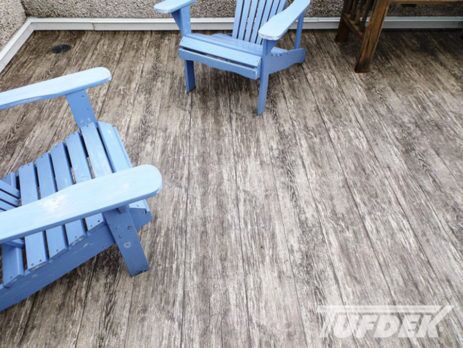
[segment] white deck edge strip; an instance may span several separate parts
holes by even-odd
[[[31,24],[30,18],[25,21],[25,22],[16,32],[0,51],[0,72],[6,67],[9,62],[21,48],[33,32],[34,30]]]

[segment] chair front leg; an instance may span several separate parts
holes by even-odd
[[[271,51],[276,45],[276,41],[263,39],[263,43],[262,58],[260,69],[260,77],[259,96],[257,110],[257,114],[260,115],[265,111],[265,107],[267,96],[268,85],[270,72],[269,65],[269,58]]]
[[[260,80],[259,92],[259,96],[257,110],[257,114],[260,115],[265,111],[265,108],[267,96],[268,87],[269,75],[267,72],[266,74],[264,69],[262,69]]]
[[[148,262],[140,242],[136,228],[128,207],[109,211],[103,214],[107,222],[109,229],[122,256],[126,265],[130,275],[134,276],[148,270]]]
[[[180,30],[182,37],[191,33],[190,9],[188,5],[188,7],[181,8],[181,9],[172,13],[172,15],[178,26]],[[185,83],[187,93],[194,89],[196,86],[195,80],[194,65],[194,61],[184,61],[184,65]]]
[[[350,30],[350,29],[347,24],[347,19],[350,15],[350,11],[352,10],[353,6],[357,6],[354,2],[357,0],[344,0],[343,8],[341,13],[340,20],[337,32],[335,39],[336,42],[347,42]]]

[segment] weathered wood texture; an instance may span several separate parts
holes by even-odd
[[[142,232],[142,239],[152,270],[136,278],[129,278],[116,251],[110,250],[24,302],[0,314],[0,346],[81,346],[299,346],[409,346],[415,343],[401,338],[379,341],[369,337],[357,340],[319,336],[324,319],[317,312],[317,305],[356,304],[452,304],[456,309],[442,322],[439,340],[419,340],[423,346],[459,346],[463,329],[463,89],[463,49],[461,32],[386,32],[378,50],[376,70],[365,76],[350,71],[355,58],[355,45],[338,46],[333,42],[334,32],[311,32],[303,34],[303,44],[311,53],[307,62],[271,78],[269,82],[282,88],[271,88],[267,110],[262,118],[254,117],[255,82],[202,66],[197,69],[197,91],[184,94],[182,62],[176,58],[177,34],[154,33],[36,32],[0,77],[0,90],[99,65],[107,66],[114,74],[111,84],[90,92],[100,118],[119,127],[133,162],[157,164],[165,179],[165,188],[152,207],[158,219]],[[75,126],[63,100],[1,112],[0,127],[0,175],[32,159],[68,134]],[[48,50],[56,43],[69,42],[74,49],[56,56]],[[284,43],[291,47],[294,36]]]

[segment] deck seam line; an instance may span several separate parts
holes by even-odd
[[[184,347],[184,328],[185,322],[186,300],[186,278],[187,256],[187,250],[188,222],[190,197],[191,167],[190,162],[191,150],[191,146],[192,118],[192,113],[193,97],[191,93],[187,93],[189,104],[188,113],[189,117],[188,136],[188,155],[187,184],[185,206],[185,222],[184,241],[183,278],[182,306],[182,314],[180,338],[180,347]]]
[[[250,321],[251,316],[249,310],[249,302],[248,289],[246,279],[248,275],[246,271],[243,244],[243,239],[242,235],[243,233],[241,217],[241,213],[239,205],[238,182],[237,160],[236,149],[235,136],[234,132],[232,112],[230,112],[228,117],[229,121],[231,135],[232,145],[232,149],[234,166],[235,196],[235,203],[238,216],[238,222],[240,243],[241,259],[242,263],[243,277],[243,285],[245,290],[246,312],[247,317],[248,339],[248,343],[250,347],[252,344],[252,339]],[[231,101],[230,84],[227,84],[228,96],[229,103],[231,106],[232,102]]]
[[[308,340],[306,332],[303,318],[301,310],[301,303],[295,274],[294,270],[294,266],[289,247],[288,243],[287,228],[284,222],[280,193],[276,184],[277,181],[275,173],[275,165],[273,165],[273,157],[269,148],[267,146],[268,155],[271,163],[272,163],[271,167],[274,184],[274,189],[278,199],[278,204],[281,222],[283,228],[283,232],[285,240],[286,251],[288,256],[288,260],[291,268],[292,279],[298,305],[298,312],[306,345],[306,347],[309,347]],[[264,127],[263,127],[266,140],[265,144],[269,144],[269,138],[267,128],[264,124]],[[272,107],[269,105],[269,117],[273,117]],[[267,118],[264,118],[264,122],[268,125],[268,121]],[[285,103],[286,99],[284,95]],[[274,100],[270,100],[270,104],[271,102]]]
[[[338,276],[335,269],[333,260],[331,252],[327,242],[326,230],[323,226],[320,216],[321,214],[319,205],[315,197],[312,184],[308,172],[307,167],[300,150],[301,148],[301,143],[300,138],[296,130],[296,126],[293,118],[290,113],[289,117],[291,121],[292,128],[293,128],[297,144],[298,144],[298,156],[304,170],[305,177],[306,177],[314,204],[317,214],[317,219],[320,230],[323,236],[323,241],[325,246],[327,250],[327,254],[329,257],[330,265],[341,301],[345,306],[346,302],[345,297],[341,288]],[[288,103],[288,99],[284,89],[283,88],[283,92],[287,105]],[[301,66],[302,73],[304,77],[306,76],[303,69]],[[355,339],[354,341],[357,347],[358,347],[357,341]],[[313,96],[311,89],[309,89],[311,95]]]
[[[323,124],[337,161],[340,168],[342,172],[346,186],[353,202],[354,206],[369,242],[371,249],[374,253],[375,259],[381,272],[383,280],[386,285],[392,301],[394,305],[397,305],[397,302],[384,272],[384,270],[377,256],[378,254],[376,248],[374,248],[372,240],[368,229],[363,218],[356,200],[352,190],[351,185],[348,179],[343,165],[340,159],[338,151],[335,145],[331,135],[325,119],[324,114],[320,108],[318,100],[316,100],[316,105],[319,112],[320,118]],[[308,84],[310,85],[305,69],[304,70],[304,74],[306,78]],[[320,44],[316,41],[316,45],[319,49]],[[412,345],[412,343],[408,338],[408,342]],[[335,76],[337,82],[339,83],[338,78]],[[353,340],[356,340],[355,335]]]

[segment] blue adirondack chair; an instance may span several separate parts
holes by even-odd
[[[148,264],[136,231],[153,219],[145,199],[158,193],[162,185],[161,175],[155,167],[145,165],[132,168],[118,132],[113,126],[96,120],[86,90],[111,80],[111,74],[106,68],[96,68],[0,93],[0,109],[41,100],[65,96],[79,129],[49,151],[31,163],[21,166],[17,172],[6,175],[0,182],[0,236],[2,271],[2,281],[0,285],[0,312],[29,296],[114,244],[118,246],[130,274],[134,275],[147,270]]]
[[[302,63],[305,58],[306,51],[300,47],[304,13],[310,4],[310,0],[295,0],[286,8],[286,0],[237,0],[233,32],[229,35],[222,34],[206,35],[191,32],[190,15],[190,6],[197,0],[167,0],[156,4],[154,8],[159,12],[172,14],[181,32],[182,37],[179,47],[179,55],[184,61],[186,88],[188,92],[195,88],[194,66],[193,62],[197,61],[218,69],[233,72],[254,80],[260,79],[260,87],[257,113],[261,114],[265,108],[267,94],[269,75],[287,68],[297,63]],[[294,49],[288,50],[276,47],[277,41],[281,39],[290,27],[297,20],[298,22]]]

